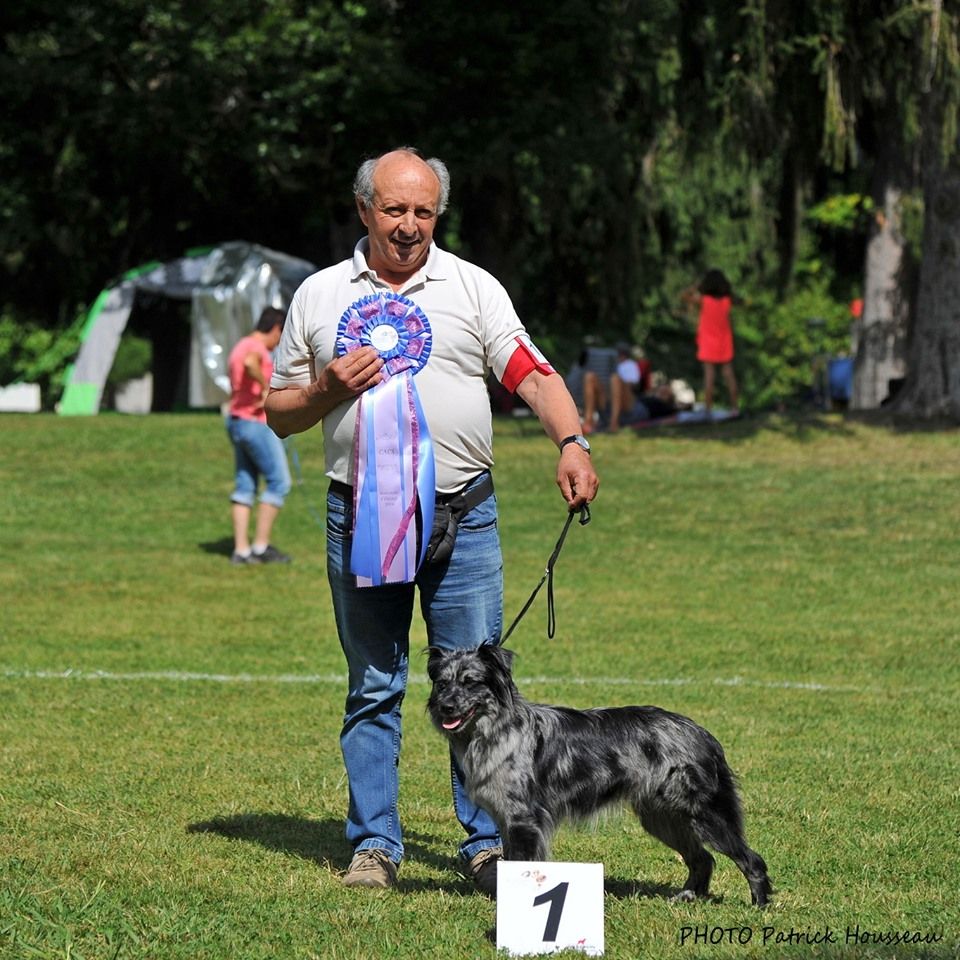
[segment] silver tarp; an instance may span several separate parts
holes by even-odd
[[[253,330],[262,309],[268,305],[286,310],[299,284],[318,268],[312,263],[257,245],[240,241],[224,243],[206,252],[133,271],[101,295],[91,313],[81,347],[68,380],[60,407],[64,414],[96,413],[99,409],[103,388],[138,289],[191,303],[191,340],[188,380],[188,402],[191,407],[211,407],[223,403],[230,395],[227,359],[233,344]]]
[[[222,403],[231,394],[226,360],[233,345],[252,330],[263,308],[269,306],[286,309],[300,283],[317,269],[313,264],[266,248],[239,243],[227,243],[215,249],[206,257],[200,281],[192,289],[192,316],[189,376],[189,404],[194,407],[207,407]]]

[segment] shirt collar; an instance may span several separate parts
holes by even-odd
[[[404,287],[412,285],[418,282],[441,280],[447,279],[443,264],[442,253],[435,243],[431,242],[427,260],[418,272],[409,278]],[[372,280],[376,279],[376,273],[368,266],[367,255],[369,248],[368,238],[364,237],[358,241],[355,247],[352,259],[352,279],[357,280],[364,276],[368,277]]]

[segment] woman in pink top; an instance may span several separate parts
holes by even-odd
[[[708,414],[712,411],[716,369],[718,364],[729,395],[730,408],[735,414],[738,410],[738,388],[733,368],[734,346],[730,315],[733,296],[729,281],[720,270],[710,269],[699,285],[696,298],[699,308],[699,316],[697,334],[697,357],[704,366],[704,405]]]
[[[228,358],[231,394],[227,420],[227,431],[235,451],[235,486],[231,496],[234,543],[231,564],[240,565],[290,561],[290,557],[277,549],[270,542],[273,524],[292,485],[285,451],[281,441],[267,424],[264,404],[273,367],[271,352],[278,344],[285,320],[283,311],[269,306],[263,310],[255,330],[235,345]],[[253,543],[249,538],[249,524],[261,476],[266,483],[258,506]]]

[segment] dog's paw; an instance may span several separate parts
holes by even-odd
[[[674,903],[686,903],[693,902],[698,898],[695,892],[689,889],[685,889],[669,898],[669,902]]]

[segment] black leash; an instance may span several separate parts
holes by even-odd
[[[548,583],[547,605],[548,611],[548,622],[547,633],[549,640],[554,638],[556,624],[554,603],[553,580],[553,571],[574,516],[579,513],[580,517],[579,523],[582,527],[589,523],[591,518],[589,507],[586,503],[579,509],[570,509],[561,534],[549,559],[542,577],[523,607],[501,639],[500,644],[505,644],[517,625],[530,608],[544,583]]]

